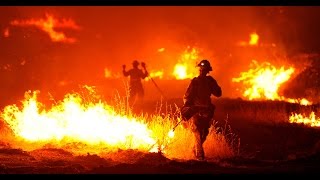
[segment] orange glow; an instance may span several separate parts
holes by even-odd
[[[284,83],[289,80],[292,74],[294,73],[295,69],[292,67],[287,68],[283,67],[277,68],[269,63],[270,62],[265,62],[259,65],[254,59],[251,65],[255,67],[246,72],[242,72],[238,78],[233,78],[232,81],[235,82],[242,82],[246,89],[245,89],[242,95],[250,100],[280,100],[289,102],[294,103],[299,103],[303,105],[308,105],[312,103],[305,99],[300,100],[298,99],[292,99],[283,97],[278,94],[279,87]]]
[[[3,33],[4,37],[7,37],[5,38],[9,37],[10,33],[9,35],[9,28],[6,28],[4,31],[4,35]]]
[[[109,69],[108,68],[104,68],[104,77],[107,78],[118,78],[122,77],[122,74],[118,72],[117,73],[113,72]]]
[[[168,158],[192,159],[193,155],[190,148],[190,136],[193,134],[189,128],[185,128],[181,125],[179,126],[174,122],[179,122],[180,118],[174,119],[170,117],[164,117],[159,114],[154,114],[150,116],[146,116],[142,115],[138,116],[127,111],[120,101],[112,106],[101,99],[101,96],[95,93],[95,87],[84,85],[85,91],[70,93],[64,96],[62,100],[55,99],[50,95],[49,105],[38,102],[39,91],[26,91],[24,100],[22,100],[20,106],[16,104],[5,106],[0,115],[4,125],[8,128],[7,134],[10,139],[8,143],[13,147],[29,151],[41,148],[59,148],[78,155],[91,154],[106,155],[110,152],[117,152],[120,150],[129,150],[131,149],[143,152],[160,152]],[[227,156],[233,155],[232,149],[230,149],[224,141],[216,138],[216,134],[210,132],[209,136],[210,140],[216,146],[207,148],[223,147]]]
[[[246,41],[242,41],[237,44],[240,46],[257,46],[259,42],[259,35],[256,33],[251,33],[250,36],[250,38],[248,42]]]
[[[12,65],[10,64],[5,64],[3,67],[3,69],[7,71],[11,71],[12,69]]]
[[[176,64],[174,68],[174,75],[175,75],[177,79],[186,79],[187,77],[187,65],[183,64]]]
[[[21,67],[22,66],[26,64],[26,60],[24,59],[22,59],[20,63]]]
[[[67,37],[66,36],[63,32],[59,32],[54,29],[59,28],[67,28],[75,30],[77,30],[81,28],[77,25],[76,25],[74,21],[70,19],[63,19],[60,21],[53,16],[54,15],[46,14],[46,19],[33,19],[21,21],[17,20],[12,21],[10,25],[17,26],[25,27],[28,26],[34,26],[40,29],[48,34],[53,42],[59,42],[72,43],[76,42],[76,39]]]
[[[163,74],[164,74],[162,70],[158,70],[160,71],[153,71],[149,72],[149,76],[144,79],[146,80],[150,80],[150,78],[157,78],[162,79],[163,78]]]
[[[174,136],[174,131],[173,130],[169,131],[168,136],[168,137],[173,138]]]
[[[165,50],[165,48],[162,48],[158,49],[158,52],[164,52]]]
[[[133,118],[116,114],[112,107],[101,102],[94,103],[90,102],[86,103],[80,95],[74,94],[70,94],[66,95],[63,101],[57,104],[48,110],[45,110],[44,105],[37,101],[38,90],[32,93],[28,91],[25,95],[25,99],[21,110],[15,105],[6,106],[2,114],[2,118],[11,128],[15,135],[29,142],[43,142],[52,143],[57,142],[61,143],[80,142],[90,145],[97,145],[101,146],[105,145],[112,147],[126,149],[136,149],[144,151],[148,150],[155,151],[155,149],[148,149],[157,142],[152,136],[152,133],[144,123],[138,119]]]
[[[174,67],[174,69],[173,74],[175,78],[180,80],[185,79],[190,79],[198,75],[198,71],[195,67],[196,64],[199,59],[199,51],[195,48],[191,48],[188,46],[187,50],[184,51],[180,58],[178,62]]]
[[[251,33],[253,34],[250,34],[250,38],[249,45],[257,45],[258,44],[259,36],[259,35],[255,33]]]
[[[109,78],[113,75],[111,75],[111,71],[109,69],[105,68],[104,71],[104,76],[105,78]]]
[[[315,112],[311,112],[308,118],[307,116],[300,114],[295,114],[297,113],[292,114],[289,118],[289,122],[292,123],[296,123],[303,124],[313,127],[320,127],[320,118],[318,117],[316,117]]]

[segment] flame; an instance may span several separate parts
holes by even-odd
[[[187,50],[184,51],[180,58],[178,63],[174,66],[174,69],[173,74],[176,79],[181,79],[179,80],[186,79],[190,79],[194,77],[198,74],[198,72],[194,65],[196,64],[198,59],[199,59],[199,51],[195,48],[190,48],[190,46],[188,46]]]
[[[54,15],[46,14],[46,19],[33,19],[22,21],[17,20],[13,20],[10,24],[14,26],[19,26],[23,27],[30,26],[35,26],[48,34],[53,42],[59,42],[72,43],[76,42],[76,39],[67,37],[66,36],[63,32],[58,32],[54,29],[57,28],[67,28],[76,30],[80,29],[78,25],[76,25],[74,21],[70,19],[63,19],[60,21],[53,16]]]
[[[282,66],[281,68],[277,68],[269,63],[270,62],[265,62],[259,65],[254,59],[251,65],[256,67],[251,69],[247,72],[242,72],[240,77],[231,79],[234,82],[243,82],[243,84],[247,86],[247,89],[243,92],[243,96],[251,100],[257,99],[276,100],[280,100],[289,102],[294,103],[299,103],[303,105],[307,105],[312,103],[305,99],[305,98],[301,100],[288,98],[281,96],[278,93],[279,87],[284,83],[289,80],[291,76],[295,70],[293,67],[286,68]]]
[[[3,31],[4,35],[3,33],[4,37],[7,37],[5,38],[9,37],[10,33],[9,32],[9,28],[5,28],[4,33]]]
[[[107,68],[105,68],[104,71],[104,77],[106,78],[110,78],[111,76],[111,71]]]
[[[93,103],[94,102],[85,103],[83,98],[79,95],[75,94],[70,94],[66,95],[62,102],[58,103],[49,110],[45,110],[44,105],[37,101],[37,95],[40,91],[29,92],[25,92],[25,99],[21,110],[15,105],[6,106],[1,115],[5,122],[9,125],[16,136],[21,138],[26,141],[31,142],[57,142],[61,143],[70,142],[81,142],[90,145],[99,145],[103,144],[109,147],[113,147],[125,149],[132,149],[147,150],[157,142],[152,137],[152,132],[148,129],[147,125],[134,118],[130,118],[126,116],[121,116],[114,111],[111,106],[101,102]],[[154,152],[154,149],[149,150]]]
[[[187,65],[185,64],[176,64],[174,68],[174,75],[175,75],[177,79],[186,79],[187,75]]]
[[[168,134],[168,137],[173,138],[174,136],[174,131],[172,130],[170,130]]]
[[[250,38],[249,45],[257,45],[258,44],[259,36],[259,35],[255,33],[251,33],[253,34],[250,34]]]
[[[122,77],[122,74],[118,72],[119,73],[116,73],[107,68],[104,68],[104,77],[107,78],[115,78],[116,79]]]
[[[297,113],[292,114],[289,118],[289,122],[292,123],[296,123],[303,124],[313,127],[320,127],[320,118],[318,117],[316,117],[315,112],[311,112],[309,115],[309,117],[306,116],[301,114],[295,114]]]
[[[163,73],[164,75],[163,70],[158,70],[160,71],[153,71],[149,72],[149,76],[146,78],[144,79],[148,81],[149,80],[152,78],[157,78],[162,79],[163,77]]]
[[[91,153],[104,156],[108,156],[110,152],[119,152],[119,150],[125,150],[132,149],[144,152],[160,152],[168,158],[193,159],[193,154],[190,147],[190,138],[193,132],[188,128],[174,126],[175,120],[168,116],[164,118],[162,115],[156,115],[148,116],[148,120],[145,116],[136,117],[124,110],[116,104],[114,108],[108,104],[101,101],[101,97],[95,95],[95,87],[89,86],[83,86],[89,94],[79,93],[68,94],[60,101],[54,100],[54,104],[47,106],[37,101],[37,96],[40,91],[29,91],[25,93],[25,98],[22,102],[21,108],[14,104],[6,106],[0,115],[9,131],[6,131],[5,137],[10,146],[28,151],[45,148],[56,148],[63,149],[74,154],[81,155]],[[207,147],[209,152],[213,152],[209,157],[216,156],[233,156],[233,151],[224,140],[217,138],[216,134],[210,133],[208,137],[212,146]],[[218,152],[214,151],[219,148]]]
[[[162,48],[158,49],[158,52],[164,52],[165,50],[165,48]]]
[[[250,38],[249,42],[243,41],[239,42],[238,45],[241,46],[257,46],[259,41],[259,36],[258,34],[254,32],[255,33],[251,33],[250,36]]]

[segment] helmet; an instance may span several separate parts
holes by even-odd
[[[135,66],[139,65],[139,62],[136,60],[135,59],[132,63],[134,67]]]
[[[212,68],[209,61],[207,60],[201,60],[199,64],[197,66],[201,68],[205,68],[209,71],[212,71]]]

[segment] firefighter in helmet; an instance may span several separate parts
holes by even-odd
[[[138,67],[140,63],[136,60],[135,59],[132,63],[133,68],[127,71],[126,70],[126,65],[124,65],[122,66],[123,70],[123,74],[125,77],[130,76],[129,87],[129,101],[130,105],[132,105],[138,100],[142,101],[144,96],[144,91],[143,86],[141,80],[146,78],[148,76],[148,72],[146,71],[145,64],[143,63],[140,64],[143,66],[144,72],[143,70],[138,68]]]
[[[199,76],[192,79],[183,97],[184,106],[181,109],[182,118],[189,124],[194,136],[195,140],[193,148],[193,151],[196,159],[201,160],[205,160],[205,154],[203,149],[203,145],[209,133],[209,128],[211,127],[213,119],[215,108],[211,101],[211,94],[217,97],[221,97],[222,93],[221,87],[219,86],[217,82],[212,76],[208,75],[209,72],[213,70],[208,60],[203,60],[197,65],[199,68]]]

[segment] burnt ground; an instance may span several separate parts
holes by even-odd
[[[260,104],[253,102],[246,102],[239,100],[222,100],[216,102],[217,107],[216,114],[216,119],[224,119],[226,114],[228,114],[228,124],[232,128],[232,132],[238,136],[242,142],[238,153],[235,157],[227,159],[209,159],[203,162],[192,160],[185,161],[181,160],[172,160],[168,159],[159,153],[143,153],[132,150],[114,152],[105,158],[93,154],[89,154],[82,156],[75,156],[65,150],[59,149],[38,149],[30,152],[12,148],[7,143],[0,143],[0,173],[3,174],[212,174],[216,175],[223,174],[316,174],[320,173],[320,129],[286,122],[287,114],[283,119],[269,120],[278,116],[274,115],[268,116],[258,116],[264,113],[269,114],[275,111],[287,112],[289,114],[292,109],[300,110],[292,105],[272,103],[266,103]],[[117,159],[127,159],[127,161],[117,161]],[[271,111],[271,107],[276,108]],[[247,114],[245,117],[242,113]]]

